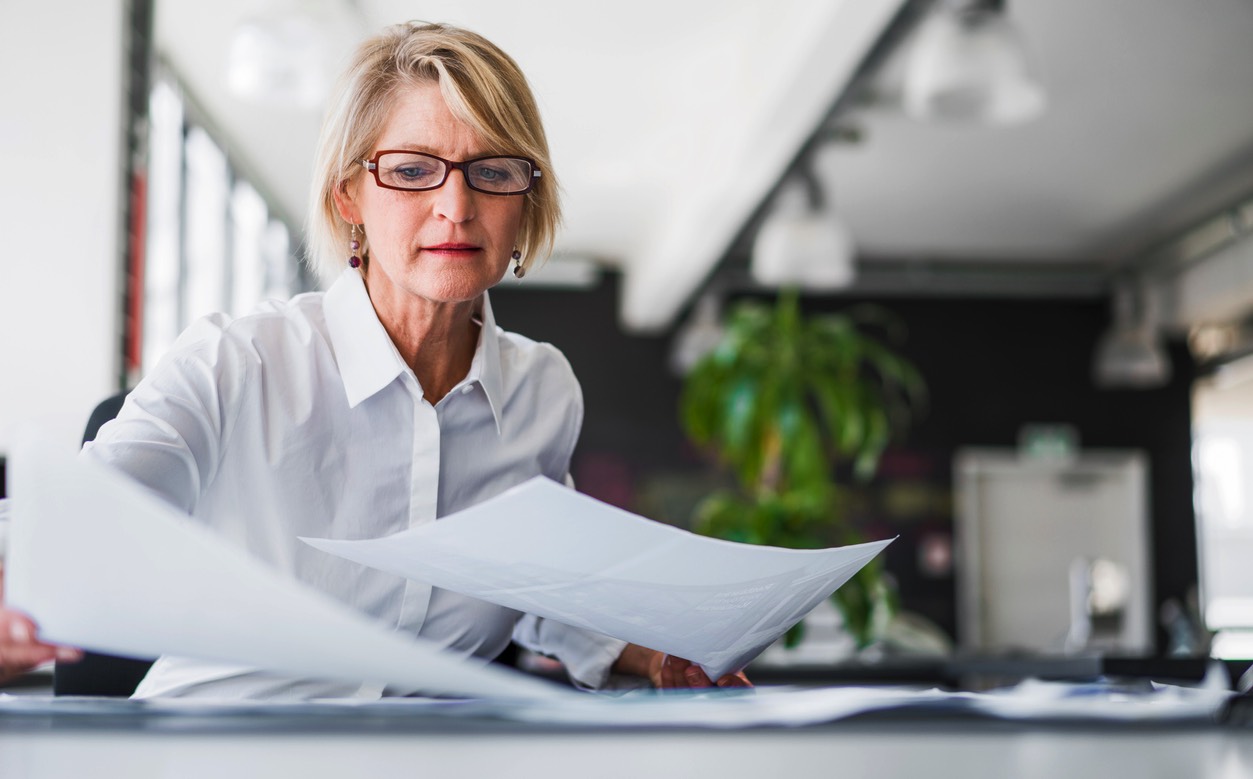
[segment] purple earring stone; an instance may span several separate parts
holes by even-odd
[[[357,252],[360,248],[360,242],[354,238],[350,243],[350,248],[353,253],[349,260],[349,266],[352,268],[359,268],[361,264],[361,259],[357,254]]]

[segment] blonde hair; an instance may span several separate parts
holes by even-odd
[[[560,216],[557,180],[553,174],[547,141],[535,99],[518,65],[497,46],[476,33],[450,25],[412,22],[394,25],[362,43],[340,81],[323,124],[315,158],[314,183],[309,205],[307,261],[325,282],[338,276],[346,264],[351,227],[339,214],[332,193],[365,172],[359,161],[368,158],[386,123],[393,98],[399,90],[436,82],[452,115],[472,128],[491,152],[531,157],[543,173],[526,195],[516,248],[522,253],[524,269],[550,254]]]

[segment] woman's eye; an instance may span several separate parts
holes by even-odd
[[[393,174],[402,178],[409,179],[420,179],[431,175],[430,169],[415,165],[410,166],[401,166],[393,169]]]

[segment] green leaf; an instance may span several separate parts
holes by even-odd
[[[803,639],[805,630],[803,620],[795,624],[784,633],[783,640],[784,647],[791,649],[799,646]]]
[[[729,451],[736,453],[743,451],[753,438],[753,420],[756,410],[757,399],[760,388],[758,379],[751,376],[742,376],[736,379],[725,396],[722,423],[718,436],[725,444]]]
[[[854,473],[860,480],[867,480],[871,478],[877,469],[879,459],[889,440],[890,432],[887,415],[881,407],[875,406],[865,410],[867,426],[866,436],[854,460]]]
[[[680,401],[680,422],[693,443],[710,448],[737,479],[740,491],[734,498],[711,496],[698,511],[699,526],[719,536],[754,542],[803,546],[819,543],[840,520],[840,506],[832,479],[836,462],[851,462],[859,479],[871,476],[893,433],[904,430],[926,401],[925,383],[915,367],[880,338],[898,341],[905,330],[891,313],[878,307],[861,307],[832,314],[805,316],[796,290],[786,290],[771,307],[749,300],[729,307],[725,335],[718,347],[695,367],[685,381]]]

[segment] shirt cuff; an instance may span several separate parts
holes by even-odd
[[[566,624],[528,614],[522,617],[515,628],[513,636],[514,641],[529,650],[555,658],[563,664],[572,681],[577,688],[594,690],[605,687],[610,678],[612,667],[626,646],[627,642]]]

